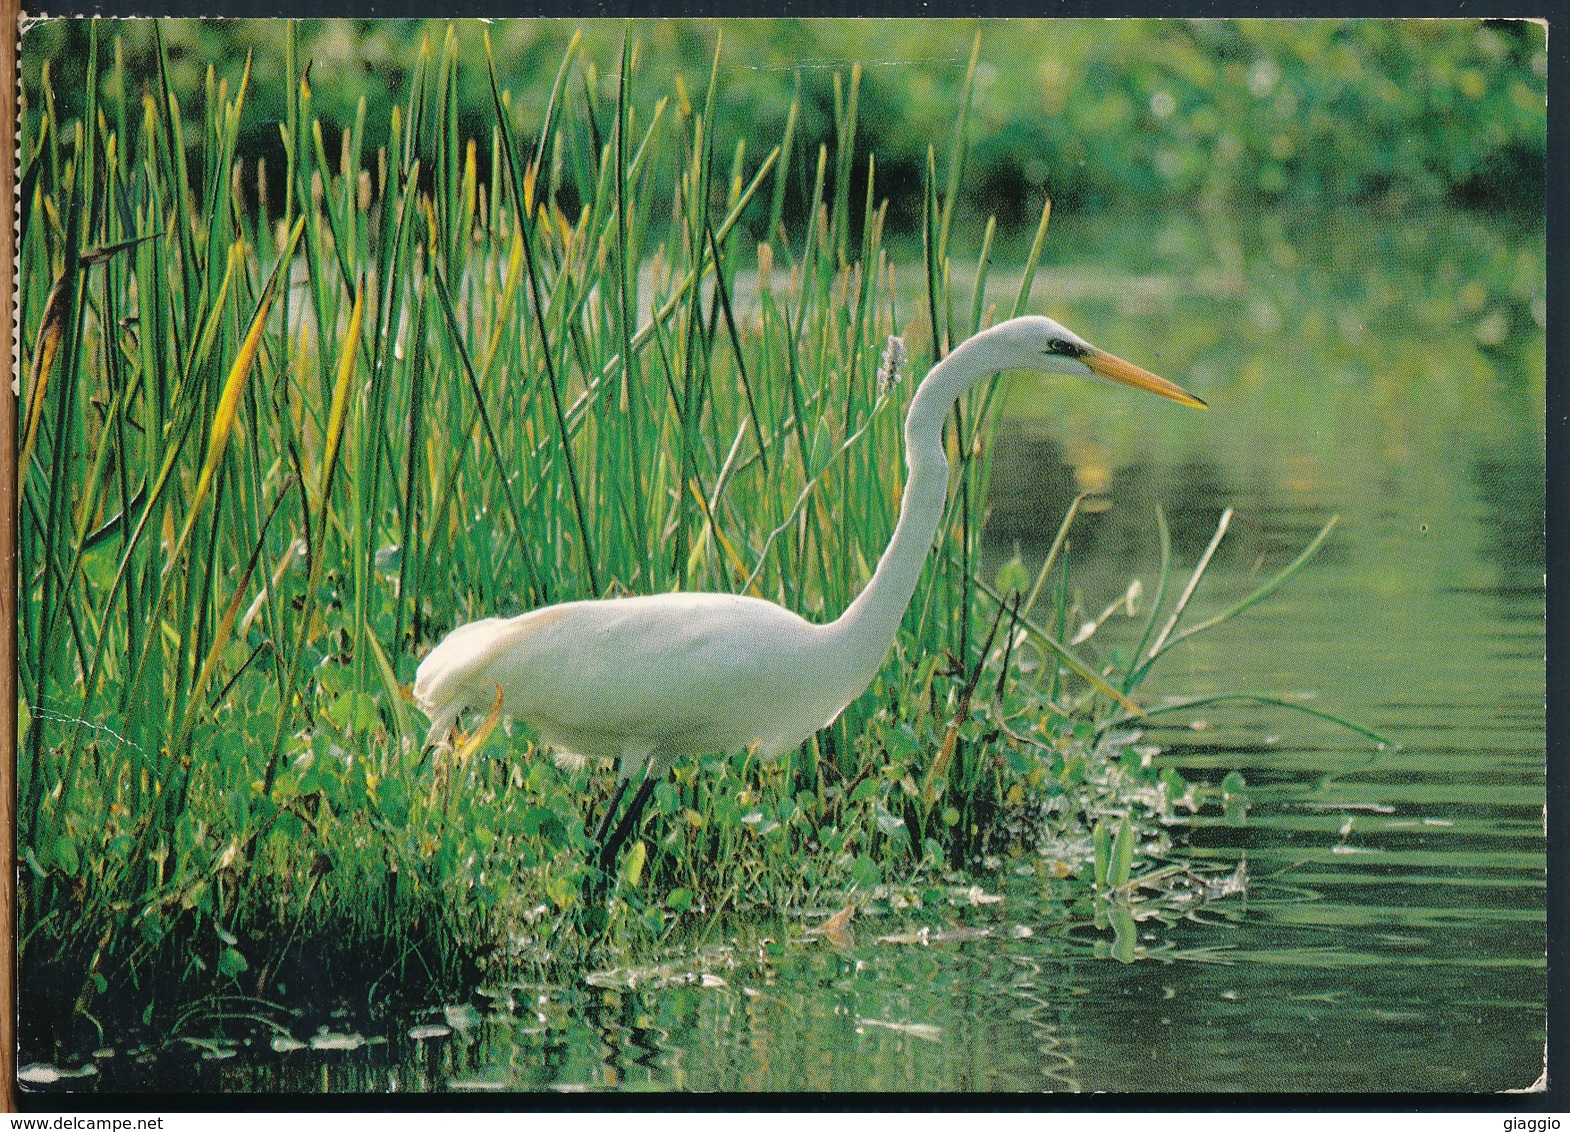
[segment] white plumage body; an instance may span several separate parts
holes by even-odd
[[[445,733],[465,707],[483,708],[499,686],[506,713],[532,723],[546,744],[569,755],[624,759],[624,774],[651,754],[660,765],[689,754],[735,751],[756,744],[761,755],[772,759],[829,723],[848,702],[838,687],[845,674],[834,672],[833,634],[774,604],[751,597],[702,593],[679,593],[552,605],[513,618],[480,620],[454,630],[421,664],[414,687],[415,700],[433,721],[433,740]]]

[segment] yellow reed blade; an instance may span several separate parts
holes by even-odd
[[[250,328],[233,362],[214,415],[207,453],[188,510],[188,518],[165,566],[166,573],[180,559],[216,470],[221,460],[238,414],[239,403],[258,350],[272,301],[277,291],[277,281],[286,276],[288,264],[303,229],[304,217],[296,221],[277,270],[261,298]]]
[[[363,278],[359,284],[340,359],[330,409],[323,462],[322,480],[319,492],[319,509],[325,510],[347,411],[348,394],[357,357],[364,306],[365,289]]]

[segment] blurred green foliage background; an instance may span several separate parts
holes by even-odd
[[[978,217],[996,213],[1004,236],[1034,227],[1043,194],[1078,214],[1147,214],[1179,208],[1334,208],[1371,203],[1392,211],[1452,204],[1518,222],[1542,211],[1546,129],[1546,32],[1541,25],[1523,21],[1369,20],[753,21],[635,21],[631,36],[660,64],[641,80],[671,70],[671,83],[634,93],[644,103],[669,95],[700,101],[719,48],[718,129],[723,138],[778,139],[798,85],[804,102],[792,163],[793,205],[807,197],[819,142],[832,143],[837,75],[843,98],[852,65],[862,65],[855,178],[864,179],[867,153],[877,158],[877,193],[890,199],[890,228],[915,231],[921,211],[921,171],[929,142],[945,152],[975,34],[982,43],[964,204]],[[301,42],[311,69],[315,111],[325,124],[351,125],[363,97],[369,123],[379,131],[402,100],[425,37],[440,49],[444,24],[400,21],[325,21],[303,24]],[[489,26],[522,129],[537,129],[563,49],[580,28],[601,104],[614,108],[616,61],[625,27],[620,21],[502,21]],[[260,77],[281,72],[284,30],[277,21],[164,21],[175,93],[189,106],[201,97],[208,68],[237,83],[250,50]],[[64,118],[82,89],[87,24],[70,20],[42,22],[24,32],[24,96],[37,104],[46,62]],[[241,151],[281,169],[282,83],[255,82],[241,132]],[[127,85],[155,82],[150,23],[119,23]],[[490,94],[483,81],[460,87],[460,121],[488,156]],[[483,74],[480,26],[458,24],[461,65],[467,75]],[[114,96],[113,58],[106,51],[105,94]]]

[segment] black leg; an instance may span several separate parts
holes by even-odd
[[[596,836],[596,841],[601,847],[605,844],[607,833],[610,831],[619,806],[625,794],[629,779],[625,778],[619,778],[616,789],[606,811]]]
[[[602,873],[608,876],[614,866],[617,854],[634,827],[638,818],[659,780],[651,773],[644,779],[611,837],[608,841],[603,841],[599,859],[599,868]]]

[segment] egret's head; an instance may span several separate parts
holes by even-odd
[[[1206,408],[1205,403],[1177,385],[1094,346],[1053,320],[1042,316],[1023,316],[1000,324],[985,333],[989,348],[994,351],[1001,370],[1032,370],[1046,373],[1096,377],[1152,392],[1193,407]]]

